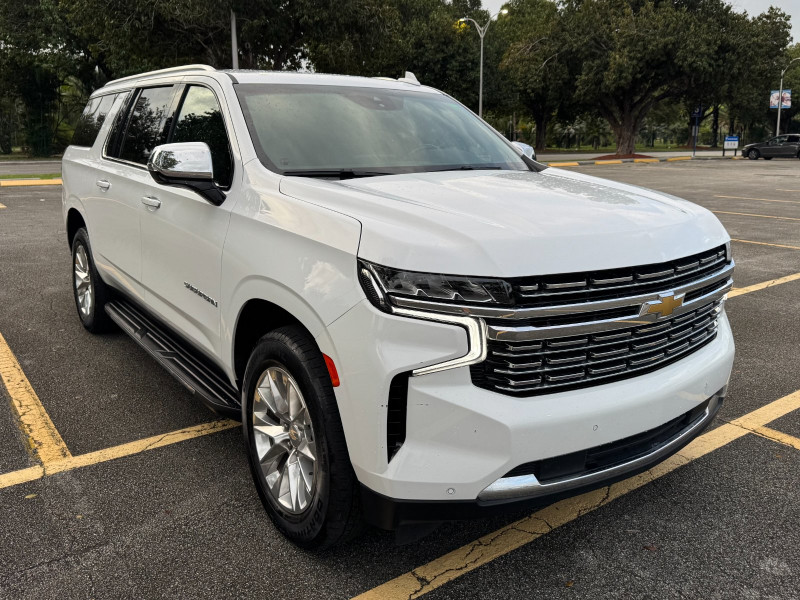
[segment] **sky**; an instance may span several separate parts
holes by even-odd
[[[792,34],[795,43],[800,41],[800,0],[727,0],[739,11],[747,11],[749,15],[756,15],[766,11],[770,5],[775,6],[779,8],[791,16],[793,25]],[[507,0],[483,0],[483,7],[495,14]]]

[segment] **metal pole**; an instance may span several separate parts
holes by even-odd
[[[776,136],[780,135],[781,112],[782,104],[783,80],[785,72],[785,69],[782,73],[780,83],[778,103],[778,112],[776,132]]]
[[[239,69],[238,58],[238,43],[237,38],[236,17],[235,12],[231,9],[231,40],[232,62],[232,69]]]
[[[482,111],[483,81],[483,67],[484,45],[484,38],[485,30],[481,31],[479,29],[480,39],[480,64],[479,87],[479,117],[483,118],[482,117]]]
[[[696,115],[695,117],[694,136],[693,157],[696,157],[697,140],[699,132],[699,115]]]

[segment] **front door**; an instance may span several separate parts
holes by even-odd
[[[772,158],[782,156],[783,146],[787,136],[779,136],[771,139],[766,145],[761,148],[761,153],[764,158]]]
[[[220,206],[215,206],[194,191],[176,186],[158,185],[152,191],[150,204],[159,205],[146,207],[141,215],[143,282],[148,306],[209,355],[216,354],[220,333],[220,310],[219,306],[222,252],[233,202],[230,197]],[[225,123],[216,94],[210,87],[189,84],[183,91],[170,142],[206,142],[211,150],[215,180],[222,189],[232,186],[233,164]]]

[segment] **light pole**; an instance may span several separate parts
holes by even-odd
[[[784,68],[781,74],[780,87],[778,101],[778,112],[776,132],[776,136],[780,135],[781,111],[782,105],[783,83],[784,75],[791,65],[793,63],[800,60],[800,56],[790,61],[786,68]]]
[[[480,37],[480,64],[479,87],[479,117],[482,117],[483,76],[484,37],[489,26],[493,19],[500,15],[504,15],[508,13],[508,9],[501,9],[499,12],[491,16],[483,27],[470,17],[466,17],[459,19],[459,23],[470,21],[475,25]]]

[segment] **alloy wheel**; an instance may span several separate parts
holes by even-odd
[[[311,504],[316,488],[316,470],[317,455],[312,421],[302,394],[294,378],[282,366],[270,366],[261,375],[255,389],[253,403],[253,428],[255,447],[262,475],[271,496],[283,509],[293,514],[300,514]]]
[[[83,245],[78,245],[75,253],[74,262],[74,282],[79,310],[84,317],[88,317],[91,315],[93,303],[93,286],[89,264],[88,256]]]

